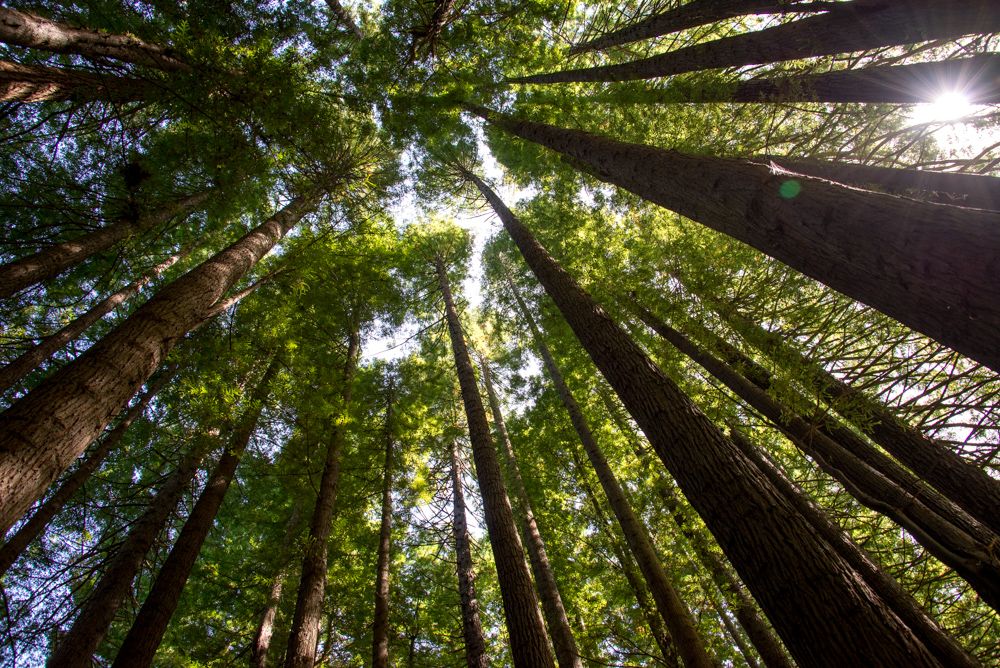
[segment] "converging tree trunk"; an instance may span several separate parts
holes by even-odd
[[[257,629],[251,648],[251,654],[250,665],[254,668],[266,668],[272,637],[286,577],[289,569],[288,557],[287,553],[272,580],[264,610],[261,614]],[[299,506],[294,505],[285,527],[284,544],[285,551],[289,551],[289,546],[294,545],[294,539],[300,523],[300,517]]]
[[[389,668],[389,603],[390,583],[389,562],[391,546],[392,512],[392,486],[393,468],[392,464],[394,440],[393,406],[394,398],[394,381],[391,375],[387,378],[385,424],[384,429],[385,455],[383,476],[381,518],[376,566],[375,602],[373,620],[373,668]]]
[[[434,260],[440,289],[444,298],[447,323],[469,429],[470,438],[491,546],[494,555],[509,638],[511,655],[514,665],[519,668],[533,668],[553,665],[553,659],[519,536],[491,435],[462,328],[452,296],[444,260],[439,256]]]
[[[156,96],[158,89],[151,82],[133,78],[91,73],[86,71],[38,65],[28,65],[0,60],[0,102],[13,102],[32,103],[65,101],[88,102],[100,101],[113,102],[134,102],[147,100]]]
[[[339,0],[326,0],[326,3],[331,13],[343,23],[357,39],[362,39],[364,35],[351,14]]]
[[[78,358],[56,372],[0,414],[0,499],[0,530],[6,530],[80,454],[162,362],[169,351],[188,331],[200,324],[207,311],[315,205],[319,198],[299,196],[268,220],[225,249],[167,286]]]

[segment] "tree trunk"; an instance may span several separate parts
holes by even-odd
[[[299,588],[285,658],[285,668],[314,668],[326,583],[328,546],[338,491],[342,456],[346,435],[346,420],[350,407],[360,351],[360,322],[353,322],[348,336],[346,356],[343,369],[339,413],[334,419],[325,455],[324,467],[312,515],[308,540],[302,562]]]
[[[142,415],[151,400],[173,377],[177,367],[166,370],[151,381],[146,391],[134,405],[126,411],[115,427],[101,439],[75,471],[66,478],[59,487],[38,509],[0,548],[0,579],[4,575],[30,543],[37,538],[71,498],[78,492],[100,466],[109,453],[116,448],[133,422]]]
[[[453,493],[453,533],[455,545],[459,594],[462,612],[462,622],[467,668],[487,668],[488,663],[479,613],[479,605],[475,589],[473,565],[466,516],[466,507],[462,479],[462,467],[459,455],[457,442],[453,441],[450,448],[451,474]]]
[[[139,292],[141,288],[180,259],[182,254],[173,256],[130,284],[105,298],[56,332],[41,339],[38,344],[34,345],[8,364],[0,369],[0,393],[7,391],[68,343],[74,340],[93,325],[126,301]]]
[[[828,12],[766,29],[732,36],[687,47],[631,62],[528,76],[509,79],[510,83],[545,83],[603,81],[622,81],[655,78],[708,69],[757,65],[943,39],[952,39],[966,35],[1000,31],[1000,16],[991,0],[856,0]]]
[[[549,634],[552,639],[558,664],[562,668],[582,668],[582,663],[558,586],[520,471],[492,379],[488,361],[480,356],[480,367],[496,431],[496,436],[502,451],[518,510],[521,528]]]
[[[211,193],[206,191],[185,197],[160,207],[155,213],[143,215],[136,220],[122,219],[70,241],[54,244],[34,254],[0,266],[0,298],[7,298],[27,287],[50,280],[94,255],[110,248],[119,242],[165,223],[176,216],[186,214],[206,201]]]
[[[1000,213],[922,202],[848,188],[813,178],[790,179],[749,161],[691,155],[634,144],[627,144],[581,132],[510,118],[479,107],[473,110],[499,128],[552,149],[588,166],[599,179],[621,186],[646,199],[750,245],[849,296],[870,305],[991,368],[1000,371],[1000,349],[995,344],[996,331],[1000,328],[1000,282],[995,280],[1000,254]]]
[[[191,481],[206,450],[203,442],[199,442],[152,497],[143,514],[132,524],[128,535],[118,548],[94,589],[83,605],[71,628],[62,638],[49,657],[47,664],[50,668],[91,668],[94,662],[93,656],[108,630],[121,603],[132,590],[133,582],[147,553],[169,517],[173,513],[184,490]]]
[[[251,648],[251,656],[250,665],[254,668],[266,668],[267,660],[285,580],[288,574],[287,556],[273,578],[266,605],[260,619]],[[299,506],[294,505],[286,525],[283,545],[285,550],[289,550],[294,543],[294,539],[298,529],[300,519]]]
[[[706,591],[706,597],[716,612],[730,638],[749,668],[759,668],[754,652],[747,643],[739,628],[733,623],[724,607],[720,602],[716,593],[710,591]]]
[[[91,60],[113,59],[167,71],[188,71],[192,68],[172,54],[169,49],[147,43],[131,35],[117,35],[93,30],[77,28],[58,23],[40,16],[0,6],[0,41],[9,44],[62,54],[79,54]]]
[[[362,39],[364,36],[361,30],[349,12],[339,0],[326,0],[326,3],[332,14],[340,20],[351,32],[357,39]]]
[[[392,511],[392,455],[394,443],[393,405],[394,397],[393,377],[389,376],[388,380],[384,435],[385,441],[385,456],[382,493],[381,522],[377,555],[374,614],[373,619],[373,668],[389,668],[389,602],[390,584],[389,561],[391,545]]]
[[[467,419],[475,466],[483,504],[486,523],[498,576],[508,632],[513,665],[519,668],[533,668],[553,665],[553,659],[525,560],[524,552],[515,524],[513,513],[505,486],[462,329],[454,303],[443,259],[439,256],[435,260],[435,266],[446,309],[446,317]]]
[[[66,101],[87,102],[102,101],[118,103],[144,101],[155,97],[160,89],[147,81],[126,77],[96,74],[84,71],[37,65],[27,65],[0,60],[0,102],[13,102],[32,103]]]
[[[812,666],[883,665],[940,666],[919,638],[831,547],[731,441],[723,435],[553,259],[483,181],[469,174],[499,215],[508,233],[599,369],[615,389],[689,500],[705,521],[799,663]]]
[[[0,415],[0,497],[5,500],[0,512],[0,530],[8,529],[64,470],[72,463],[155,370],[172,347],[191,329],[199,324],[212,305],[289,231],[313,205],[317,198],[299,197],[247,235],[167,286],[73,362],[58,370]]]
[[[250,397],[238,426],[231,432],[225,449],[200,496],[191,511],[174,545],[170,551],[117,654],[113,668],[144,668],[151,665],[170,620],[178,605],[182,592],[235,474],[236,469],[256,428],[273,380],[280,367],[279,357],[274,355],[255,389]]]
[[[710,657],[696,627],[696,622],[677,592],[657,554],[647,528],[635,514],[627,497],[591,430],[587,420],[572,394],[545,341],[538,326],[509,276],[508,285],[528,326],[544,364],[602,487],[614,514],[621,527],[627,543],[646,581],[660,614],[676,643],[685,666],[689,668],[709,668],[718,664]]]

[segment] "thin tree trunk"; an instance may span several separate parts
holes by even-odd
[[[488,361],[480,356],[480,367],[496,431],[497,440],[501,448],[519,512],[521,528],[549,634],[553,641],[557,661],[560,668],[582,668],[582,662],[557,583],[520,471],[492,379]]]
[[[534,668],[553,665],[553,659],[530,576],[496,453],[457,311],[455,307],[443,259],[437,256],[435,263],[440,288],[445,301],[446,317],[472,445],[477,477],[483,502],[486,523],[497,571],[509,638],[512,661],[517,668]]]
[[[198,442],[151,499],[145,511],[132,525],[128,535],[116,551],[98,583],[82,607],[70,630],[64,635],[49,657],[47,664],[50,668],[92,668],[94,660],[93,656],[107,632],[121,603],[130,592],[135,578],[147,553],[169,517],[173,513],[184,490],[191,481],[205,452],[204,442]]]
[[[660,614],[667,626],[685,665],[689,668],[707,668],[718,665],[709,654],[696,628],[696,622],[674,587],[657,554],[647,528],[636,515],[618,480],[591,431],[587,420],[571,392],[543,337],[539,328],[511,279],[507,276],[508,285],[534,339],[536,348],[563,404],[625,537],[627,543],[646,581]]]
[[[761,165],[742,160],[690,155],[636,144],[627,144],[577,131],[507,117],[482,108],[470,108],[493,125],[525,139],[539,143],[588,166],[599,179],[621,186],[644,198],[748,244],[839,291],[885,313],[995,370],[1000,370],[1000,349],[996,345],[996,332],[1000,327],[1000,283],[995,278],[1000,250],[1000,213],[903,199],[889,195],[853,189],[812,178],[789,179]]]
[[[4,575],[30,543],[37,538],[71,498],[78,492],[100,466],[109,453],[117,447],[133,422],[142,415],[151,400],[173,377],[176,372],[176,367],[166,370],[150,382],[146,391],[134,405],[128,409],[113,429],[100,440],[75,471],[66,478],[59,487],[38,509],[25,524],[20,527],[0,548],[0,579]]]
[[[364,36],[360,28],[355,21],[350,13],[339,0],[326,0],[326,3],[332,14],[340,20],[351,32],[357,39],[362,39]]]
[[[831,547],[737,447],[719,431],[559,265],[481,180],[469,174],[498,214],[508,233],[599,369],[610,382],[649,439],[661,460],[709,527],[798,662],[809,666],[884,665],[935,666],[941,664],[926,648],[921,640]]]
[[[0,392],[4,392],[12,387],[68,343],[74,340],[98,321],[139,292],[141,288],[179,260],[183,254],[176,254],[135,281],[105,298],[56,332],[45,337],[8,364],[0,369]]]
[[[706,595],[728,634],[749,668],[760,668],[756,657],[753,651],[747,643],[739,628],[733,623],[724,607],[718,599],[718,595],[714,592],[706,591]]]
[[[156,227],[179,215],[188,213],[206,201],[211,193],[206,191],[187,196],[162,206],[155,212],[140,216],[136,220],[122,219],[69,241],[54,244],[34,254],[0,266],[0,298],[6,298],[27,287],[50,280],[94,255],[110,248],[117,243],[142,232]]]
[[[486,668],[489,664],[486,656],[485,645],[479,613],[479,603],[476,595],[472,557],[466,517],[466,507],[462,479],[462,466],[459,455],[457,442],[453,441],[450,448],[452,489],[453,493],[453,534],[455,545],[459,594],[462,613],[462,622],[467,668]]]
[[[117,654],[113,668],[144,668],[151,665],[204,542],[209,533],[235,474],[236,469],[256,428],[273,380],[280,367],[280,358],[274,355],[246,405],[238,426],[231,432],[225,449],[171,549]]]
[[[346,436],[346,419],[350,407],[360,351],[360,323],[353,322],[348,336],[346,356],[343,368],[339,412],[333,421],[325,455],[324,467],[312,515],[308,540],[302,562],[299,588],[285,658],[285,668],[314,668],[326,584],[328,546],[338,491],[342,457]]]
[[[265,608],[261,615],[257,630],[251,648],[251,656],[250,665],[254,668],[266,668],[268,655],[270,647],[285,580],[288,574],[287,557],[273,578]],[[294,538],[299,526],[300,514],[298,505],[294,505],[286,525],[283,545],[286,551],[294,543]]]
[[[391,546],[392,508],[392,461],[394,442],[393,408],[394,394],[393,378],[389,375],[388,379],[384,433],[385,443],[385,456],[382,491],[381,520],[376,568],[375,601],[373,620],[373,668],[389,668],[389,602],[390,584],[389,561]]]
[[[171,348],[191,329],[199,324],[210,308],[311,209],[318,198],[299,197],[247,235],[167,286],[73,362],[58,370],[0,415],[0,498],[5,499],[0,511],[0,530],[8,529],[64,470],[68,467],[157,368]]]
[[[631,62],[534,75],[509,79],[510,83],[546,83],[600,81],[620,81],[655,78],[708,69],[756,65],[843,53],[1000,31],[1000,16],[991,0],[856,0],[835,10],[766,29],[732,36],[687,47]]]
[[[95,30],[77,28],[56,22],[43,17],[9,8],[0,7],[0,42],[62,54],[79,54],[91,60],[113,59],[167,71],[189,71],[191,67],[174,55],[166,48],[150,44],[130,35],[117,35]]]
[[[77,70],[38,65],[28,65],[0,60],[0,102],[16,102],[29,103],[67,101],[88,102],[98,101],[117,102],[133,102],[151,99],[157,94],[158,89],[149,82],[133,78],[98,74]]]

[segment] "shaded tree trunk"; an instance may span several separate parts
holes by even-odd
[[[766,29],[732,36],[687,47],[631,62],[513,78],[508,80],[513,83],[546,83],[600,81],[620,81],[655,78],[708,69],[756,65],[872,49],[942,39],[952,39],[965,35],[1000,31],[1000,16],[991,0],[856,0],[828,12]]]
[[[519,512],[521,528],[549,634],[553,641],[557,660],[560,668],[582,668],[582,663],[554,573],[520,471],[492,379],[488,361],[480,356],[480,367],[496,431],[497,439],[501,448]]]
[[[553,660],[517,529],[477,384],[474,371],[451,291],[444,260],[440,256],[434,259],[440,289],[444,298],[448,328],[469,429],[477,477],[483,502],[486,523],[499,581],[513,663],[517,668],[533,668],[553,665]]]
[[[908,626],[889,607],[738,448],[719,431],[555,261],[481,179],[469,174],[493,207],[523,256],[599,369],[609,381],[649,439],[661,460],[709,527],[798,662],[805,665],[838,668],[845,665],[942,665]]]
[[[254,668],[266,668],[269,650],[286,577],[288,572],[287,556],[285,561],[278,570],[272,581],[264,611],[262,612],[251,648],[251,654],[250,665]],[[294,504],[292,511],[285,528],[284,544],[286,551],[294,542],[294,538],[299,526],[300,515],[298,506]]]
[[[236,469],[256,428],[273,380],[280,367],[279,357],[274,355],[247,403],[239,423],[230,435],[224,451],[184,524],[176,541],[169,553],[118,652],[112,668],[144,668],[151,665],[170,620],[178,605],[182,592],[235,474]]]
[[[175,344],[190,330],[199,324],[213,305],[310,210],[318,198],[300,196],[247,235],[167,286],[73,362],[58,370],[0,415],[0,498],[6,500],[0,510],[0,529],[7,529],[82,452],[155,370]]]
[[[476,595],[472,557],[466,517],[466,507],[462,479],[462,466],[459,455],[457,442],[452,441],[450,449],[452,488],[453,494],[453,534],[455,545],[459,594],[462,614],[463,637],[468,668],[487,668],[488,664],[479,612],[479,603]]]
[[[339,0],[326,0],[326,3],[332,14],[340,20],[351,32],[357,39],[362,39],[364,36],[361,30],[350,13]]]
[[[376,568],[375,603],[373,619],[373,653],[372,664],[373,668],[389,668],[389,602],[390,584],[389,561],[391,545],[392,511],[392,457],[394,442],[393,406],[394,396],[393,378],[389,376],[386,391],[386,406],[384,434],[385,442],[385,455],[382,492],[381,520]]]
[[[14,102],[31,103],[69,101],[84,102],[104,101],[109,102],[134,102],[147,100],[156,96],[159,89],[147,81],[133,78],[98,74],[77,70],[38,65],[27,65],[0,60],[0,102]]]
[[[749,245],[996,370],[1000,370],[1000,349],[995,344],[995,333],[1000,327],[1000,284],[995,279],[1000,248],[1000,213],[914,201],[874,192],[856,190],[812,178],[789,179],[761,165],[742,160],[690,155],[641,145],[623,143],[582,132],[507,117],[482,108],[469,108],[497,127],[554,150],[588,167],[598,177]]]
[[[328,546],[338,491],[342,457],[346,436],[346,417],[350,408],[361,345],[360,338],[360,323],[353,322],[348,336],[346,355],[343,368],[339,412],[333,421],[325,454],[324,467],[311,519],[308,540],[302,562],[300,581],[284,664],[286,668],[314,668],[326,585]]]

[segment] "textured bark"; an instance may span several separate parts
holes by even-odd
[[[466,517],[466,507],[462,479],[462,466],[459,455],[457,442],[452,442],[450,449],[452,490],[453,494],[453,534],[455,545],[459,594],[462,613],[462,622],[467,668],[486,668],[489,664],[486,656],[485,645],[479,613],[479,604],[476,594],[471,549]]]
[[[92,668],[94,654],[107,632],[124,598],[131,592],[133,583],[147,553],[169,517],[173,512],[184,490],[191,481],[205,452],[204,443],[196,443],[193,449],[151,499],[144,513],[132,524],[128,535],[118,548],[94,589],[84,604],[72,626],[52,652],[46,665],[52,668]]]
[[[6,298],[25,288],[54,278],[70,268],[126,239],[167,222],[176,216],[186,214],[200,205],[209,198],[210,192],[200,192],[164,205],[157,211],[140,216],[137,220],[122,219],[70,241],[54,244],[37,253],[0,266],[0,298]]]
[[[160,364],[170,350],[189,330],[198,325],[218,299],[284,236],[314,204],[317,198],[296,197],[283,209],[247,235],[167,286],[78,358],[56,372],[0,414],[0,497],[5,500],[0,512],[0,530],[6,530],[82,452]]]
[[[373,620],[373,653],[372,664],[373,668],[389,668],[389,602],[390,584],[389,561],[391,545],[392,511],[392,456],[394,444],[393,404],[394,398],[393,378],[389,377],[388,382],[384,433],[385,443],[385,454],[382,493],[381,519],[376,567],[375,601]]]
[[[966,35],[1000,31],[1000,16],[991,0],[856,0],[834,11],[769,28],[694,45],[632,62],[557,72],[509,79],[511,83],[548,83],[594,81],[621,81],[654,78],[707,69],[755,65],[851,52],[942,39],[952,39]]]
[[[645,579],[657,608],[678,648],[679,654],[688,668],[709,668],[717,664],[710,656],[696,628],[696,622],[674,587],[657,554],[647,528],[635,514],[627,497],[591,430],[587,420],[572,394],[545,341],[538,326],[509,276],[508,285],[530,330],[549,376],[565,408],[622,531],[629,548]]]
[[[557,583],[520,471],[492,379],[488,361],[480,356],[480,367],[496,432],[496,437],[502,451],[509,479],[512,484],[521,528],[549,634],[553,642],[557,661],[560,668],[582,668],[582,662]]]
[[[112,430],[103,437],[89,453],[86,458],[62,483],[59,487],[38,509],[0,548],[0,579],[30,543],[37,538],[71,498],[78,492],[100,466],[109,453],[116,448],[133,422],[143,413],[151,400],[172,378],[176,372],[176,368],[170,368],[154,378],[138,401],[128,409]]]
[[[286,577],[288,573],[288,560],[287,556],[273,577],[266,605],[261,615],[251,648],[250,665],[254,668],[266,668],[269,650]],[[286,524],[283,545],[287,552],[294,543],[295,535],[299,527],[300,518],[299,507],[295,504]]]
[[[507,117],[479,107],[469,107],[494,125],[524,139],[539,143],[589,167],[597,178],[622,187],[637,195],[745,243],[996,370],[1000,370],[1000,351],[994,338],[1000,326],[1000,283],[994,279],[1000,272],[1000,213],[917,201],[845,187],[817,179],[776,174],[767,167],[743,160],[690,155],[641,145],[623,143],[582,132]]]
[[[140,289],[180,259],[182,255],[178,254],[165,261],[138,279],[99,302],[56,332],[45,337],[8,364],[0,369],[0,392],[4,392],[12,387],[68,343],[74,340],[94,324],[139,292]]]
[[[446,318],[470,434],[477,477],[483,504],[486,523],[499,581],[513,664],[519,668],[533,668],[553,665],[553,659],[531,580],[498,460],[457,311],[455,307],[444,261],[439,257],[434,260],[439,284],[445,302]]]
[[[486,185],[470,174],[499,216],[527,262],[601,372],[622,399],[660,457],[767,614],[799,664],[836,668],[848,665],[941,665],[914,633],[737,447],[717,429],[550,255]]]
[[[119,102],[132,102],[148,100],[156,96],[158,89],[146,81],[132,78],[97,74],[76,70],[37,65],[27,65],[0,60],[0,102],[17,102],[30,103],[64,101],[91,102],[96,101]]]
[[[151,665],[203,544],[209,533],[235,474],[236,469],[256,428],[273,379],[280,367],[279,357],[273,356],[257,386],[251,395],[239,423],[229,436],[226,447],[189,515],[174,545],[170,551],[118,652],[113,668],[144,668]]]
[[[174,55],[166,48],[150,44],[130,35],[117,35],[99,31],[77,28],[56,22],[43,17],[9,8],[0,7],[0,42],[62,54],[78,54],[92,60],[109,58],[166,71],[189,71],[191,67]]]
[[[326,0],[326,3],[332,14],[338,18],[352,33],[358,39],[362,39],[364,35],[348,10],[337,0]]]
[[[316,661],[316,653],[326,585],[328,546],[339,486],[342,455],[346,437],[346,418],[350,407],[360,351],[360,323],[354,322],[348,335],[347,350],[342,374],[339,413],[334,419],[325,454],[324,467],[310,523],[309,536],[302,562],[300,581],[284,664],[286,668],[313,668]]]

